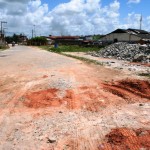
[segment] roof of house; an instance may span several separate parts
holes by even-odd
[[[117,29],[114,31],[108,34],[115,33],[125,33],[132,34],[139,37],[143,39],[150,39],[150,33],[144,30],[134,29],[128,28],[130,29]]]
[[[138,34],[148,34],[150,33],[144,30],[136,29],[132,29],[130,28],[126,30],[131,31],[132,31]]]
[[[79,39],[79,36],[51,36],[48,38],[55,40],[67,40],[70,39],[68,40],[75,39]]]
[[[116,30],[110,33],[110,34],[113,33],[124,33],[128,32],[124,29],[116,29]]]

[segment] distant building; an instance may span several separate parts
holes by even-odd
[[[88,41],[93,40],[93,35],[88,35],[84,37],[84,40],[90,40]]]
[[[21,44],[25,44],[26,45],[27,44],[27,40],[28,40],[27,36],[21,34],[19,35],[18,36],[18,42]]]
[[[46,38],[48,46],[49,45],[53,44],[54,41],[48,37],[42,36]]]
[[[74,40],[79,39],[79,36],[49,36],[50,39],[55,40]]]
[[[79,43],[79,38],[81,37],[77,36],[49,36],[48,38],[52,40],[53,42],[65,44],[74,44],[72,45],[77,44]]]
[[[118,29],[108,34],[101,38],[101,41],[106,42],[139,42],[141,41],[146,42],[150,42],[150,33],[146,31],[137,29]]]

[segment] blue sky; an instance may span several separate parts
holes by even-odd
[[[128,3],[128,1],[126,0],[118,0],[120,3],[120,11],[121,15],[125,17],[127,14],[128,13],[134,12],[137,13],[141,13],[145,16],[150,14],[150,10],[149,9],[150,5],[150,1],[148,0],[141,0],[140,3]],[[45,3],[47,3],[49,5],[49,9],[51,10],[58,5],[63,3],[67,3],[71,0],[42,0],[43,5]],[[107,6],[115,0],[101,0],[102,6]]]
[[[47,3],[49,7],[49,10],[51,10],[55,7],[60,4],[69,2],[71,0],[42,0],[43,5],[45,3]]]
[[[150,16],[150,9],[149,11],[150,1],[148,0],[130,0],[132,1],[124,0],[118,0],[119,4],[120,2],[119,15],[119,19],[121,23],[125,24],[127,20],[126,20],[128,16],[128,14],[138,14],[142,15],[142,17],[143,19],[149,16]],[[42,3],[47,3],[49,7],[49,10],[51,10],[55,7],[63,3],[67,3],[71,1],[69,0],[43,0]],[[103,7],[107,7],[109,4],[114,2],[114,0],[101,0],[99,5],[101,5]]]
[[[20,0],[0,0],[0,20],[5,20],[8,22],[7,26],[10,33],[15,32],[20,33],[24,33],[31,36],[31,31],[36,24],[36,35],[50,35],[48,34],[57,35],[79,35],[100,34],[105,34],[110,32],[118,28],[125,28],[123,29],[132,28],[139,28],[139,22],[141,15],[143,16],[142,29],[150,31],[150,10],[149,12],[150,0]]]
[[[142,0],[138,3],[128,3],[128,1],[126,0],[118,0],[120,3],[120,18],[124,18],[126,17],[128,13],[133,13],[131,12],[139,13],[146,17],[146,16],[150,15],[150,0]],[[67,3],[71,0],[42,0],[43,5],[45,3],[47,3],[49,7],[49,10],[51,10],[58,5],[63,3]],[[101,0],[102,7],[103,6],[107,6],[115,0]]]

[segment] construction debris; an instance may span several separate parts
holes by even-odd
[[[112,44],[97,52],[94,52],[90,53],[92,56],[108,58],[115,58],[120,60],[124,60],[132,62],[136,62],[149,63],[150,61],[150,47],[146,46],[147,45],[134,44],[130,44],[123,42],[118,42],[120,43],[116,43]]]

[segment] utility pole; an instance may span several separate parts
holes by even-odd
[[[34,37],[36,37],[36,33],[35,26],[37,25],[34,25]]]
[[[32,39],[33,37],[34,30],[32,28]]]
[[[8,23],[5,21],[1,21],[1,39],[3,42],[3,24],[4,24]]]
[[[5,43],[6,31],[5,30],[9,28],[3,28],[3,32],[4,40]]]
[[[142,15],[141,13],[140,22],[140,31],[142,28]]]

